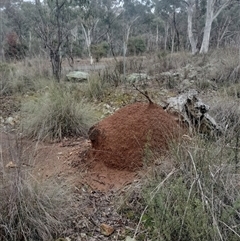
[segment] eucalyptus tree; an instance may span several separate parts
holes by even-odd
[[[52,71],[54,76],[58,82],[60,81],[62,65],[62,52],[63,46],[67,44],[68,37],[71,33],[71,30],[75,27],[74,23],[74,19],[72,13],[73,4],[77,2],[78,6],[82,6],[86,1],[82,0],[75,1],[67,0],[44,0],[46,1],[35,0],[35,12],[32,13],[32,20],[34,21],[35,27],[34,29],[37,35],[41,40],[47,50],[49,54],[52,67]]]
[[[118,0],[103,0],[102,3],[102,8],[104,9],[102,12],[101,18],[99,22],[98,27],[96,30],[96,35],[94,40],[93,38],[94,44],[98,44],[99,42],[104,41],[108,44],[110,52],[116,61],[117,61],[116,55],[117,56],[121,52],[118,50],[122,48],[122,40],[121,36],[120,31],[122,27],[121,20],[122,13],[123,11],[120,5]]]
[[[191,50],[192,54],[196,54],[198,52],[197,45],[197,38],[195,32],[194,34],[193,25],[193,20],[194,14],[196,14],[197,5],[197,1],[195,0],[187,0],[185,2],[187,6],[188,24],[188,36],[191,47]]]
[[[231,4],[234,4],[238,2],[239,1],[233,0],[207,0],[206,5],[206,11],[205,24],[203,37],[200,53],[204,54],[208,52],[209,48],[210,37],[212,26],[213,21],[217,18],[222,11]]]
[[[123,53],[125,54],[127,53],[127,49],[128,43],[130,36],[135,37],[142,38],[147,35],[151,32],[152,22],[154,18],[153,12],[152,14],[151,9],[151,5],[149,1],[138,1],[136,0],[126,1],[127,0],[123,1],[123,5],[121,19],[122,30],[121,32],[123,43]],[[148,41],[148,38],[146,38],[146,41]]]
[[[88,1],[88,2],[84,7],[80,8],[77,9],[78,14],[77,15],[77,21],[80,26],[85,40],[85,43],[89,59],[91,64],[93,63],[92,48],[92,44],[98,42],[98,39],[100,39],[106,34],[108,26],[104,26],[105,30],[99,27],[99,23],[103,22],[104,17],[109,14],[109,6],[110,2],[106,0],[105,1],[101,0],[95,0],[93,1]]]
[[[175,0],[153,0],[155,12],[155,15],[160,16],[160,17],[164,23],[164,47],[165,51],[167,49],[167,45],[170,46],[172,52],[174,49],[179,50],[180,48],[181,43],[181,39],[180,34],[181,36],[180,27],[180,18],[182,18],[182,12],[184,12],[185,8],[183,1]],[[171,38],[171,42],[168,41],[169,37]]]
[[[239,39],[240,31],[240,20],[239,16],[240,10],[240,4],[236,4],[238,5],[231,5],[225,8],[213,22],[212,27],[212,31],[210,41],[212,45],[217,47],[218,48],[232,45],[236,46],[240,45]]]

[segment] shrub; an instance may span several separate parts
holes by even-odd
[[[238,84],[232,84],[226,87],[222,87],[221,91],[228,96],[234,97],[236,98],[240,98],[240,83],[236,83]]]
[[[73,94],[68,89],[61,86],[57,86],[53,85],[46,93],[44,93],[39,97],[29,100],[23,104],[21,109],[23,117],[21,123],[21,127],[24,135],[32,138],[49,139],[57,139],[59,140],[67,136],[71,136],[75,135],[86,136],[89,128],[97,120],[96,113],[91,105],[85,102],[83,99],[79,102],[79,100],[75,99]]]
[[[184,67],[188,64],[192,63],[193,62],[192,60],[193,56],[189,53],[185,52],[180,52],[170,53],[166,51],[161,51],[163,52],[158,52],[154,57],[152,60],[151,57],[149,57],[147,63],[148,61],[147,69],[149,74],[158,76],[160,74],[163,72],[166,72],[172,70],[177,70]]]
[[[145,43],[144,43],[143,39],[142,39],[138,37],[133,37],[135,38],[130,38],[128,44],[128,50],[130,54],[138,55],[144,53],[144,52],[146,49]]]
[[[7,34],[7,44],[5,48],[5,56],[7,60],[18,60],[22,59],[26,56],[27,46],[19,42],[19,38],[17,34],[15,32],[11,32]]]
[[[92,75],[91,75],[86,86],[85,85],[84,94],[85,96],[90,99],[95,99],[99,100],[100,99],[104,96],[106,89],[106,87],[107,83],[103,81],[100,75],[94,74]]]
[[[25,64],[21,62],[16,63],[14,66],[10,64],[6,63],[0,63],[0,74],[1,80],[0,91],[0,95],[28,94],[33,92],[40,91],[51,84],[54,81],[49,77],[50,75],[47,68],[46,63],[44,65],[44,60],[38,59],[40,60],[33,60],[32,58],[31,63],[33,64]]]
[[[91,46],[91,50],[96,60],[96,62],[100,62],[98,61],[103,57],[107,57],[108,49],[109,51],[109,46],[107,42],[102,42],[102,43],[94,45]]]
[[[103,69],[105,70],[100,71],[96,74],[91,74],[89,79],[88,80],[87,84],[82,86],[83,95],[89,99],[92,100],[101,100],[105,97],[109,90],[111,91],[112,86],[116,87],[123,82],[120,74],[117,69],[113,70],[109,68]]]

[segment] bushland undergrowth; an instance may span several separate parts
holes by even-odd
[[[207,55],[190,57],[187,53],[178,53],[172,54],[164,53],[154,58],[129,59],[126,65],[126,73],[138,72],[146,72],[152,76],[162,72],[183,67],[190,63],[200,67],[210,64],[218,66],[216,71],[206,74],[206,78],[217,84],[216,91],[220,90],[227,99],[221,99],[223,95],[218,96],[215,103],[213,97],[212,113],[218,122],[222,123],[226,131],[216,142],[194,137],[188,142],[175,145],[164,160],[170,163],[165,171],[161,162],[159,167],[154,167],[137,186],[133,186],[133,191],[129,192],[119,211],[136,221],[136,227],[132,235],[137,240],[183,241],[196,240],[225,240],[234,241],[240,239],[240,200],[239,185],[240,181],[239,148],[239,109],[236,101],[239,96],[239,86],[240,78],[238,53],[230,48],[220,52],[211,52]],[[122,77],[122,65],[104,71],[99,74],[92,75],[88,83],[84,86],[61,84],[56,85],[52,83],[48,70],[43,61],[38,61],[33,65],[27,65],[25,70],[9,64],[1,64],[0,73],[3,81],[0,90],[1,95],[27,94],[31,93],[23,102],[21,110],[21,125],[20,130],[25,137],[40,139],[55,139],[59,140],[66,136],[86,135],[88,128],[97,120],[96,115],[92,102],[102,100],[106,92],[124,83]],[[13,241],[20,240],[48,240],[57,236],[65,230],[68,214],[77,211],[69,208],[69,203],[73,202],[69,190],[57,183],[45,184],[35,182],[32,177],[23,173],[19,167],[9,178],[5,178],[0,187],[0,240],[8,240]],[[207,90],[207,86],[201,89]]]
[[[145,178],[143,182],[132,190],[124,202],[124,205],[120,208],[120,212],[124,213],[134,219],[138,224],[133,235],[137,240],[157,240],[162,241],[183,240],[224,240],[235,241],[240,239],[240,195],[239,190],[240,172],[239,170],[240,166],[238,153],[239,151],[239,146],[227,146],[224,140],[213,143],[207,140],[195,137],[191,142],[182,143],[173,147],[167,161],[172,163],[171,169],[164,170],[162,165],[158,168],[154,168]],[[238,141],[239,136],[235,135],[231,139]]]

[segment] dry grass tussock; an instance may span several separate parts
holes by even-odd
[[[1,173],[2,173],[0,185],[0,241],[23,241],[50,240],[64,234],[69,228],[71,218],[78,212],[74,208],[75,198],[68,185],[51,180],[39,182],[25,170],[21,165],[21,156],[19,156],[18,168],[8,170],[4,170],[3,163],[6,163],[1,157]]]
[[[235,95],[233,96],[228,94],[227,91],[229,90],[225,90],[224,92],[211,98],[209,101],[209,103],[211,107],[210,112],[211,116],[215,119],[217,123],[221,124],[223,131],[223,135],[221,139],[221,141],[223,141],[228,144],[235,141],[237,137],[237,136],[240,132],[240,100]]]
[[[44,139],[61,139],[67,136],[86,136],[89,128],[97,121],[98,117],[96,112],[90,103],[86,103],[84,99],[80,100],[76,98],[69,88],[59,85],[54,85],[47,90],[38,97],[30,98],[22,105],[21,112],[22,117],[21,122],[21,130],[23,135],[31,138]]]
[[[0,74],[1,78],[0,95],[26,94],[33,93],[42,89],[43,89],[52,82],[51,74],[51,70],[45,59],[32,59],[31,61],[26,60],[22,62],[12,63],[0,63]]]
[[[215,73],[214,79],[215,79],[217,83],[228,86],[240,82],[240,60],[239,49],[233,48],[227,48],[225,49],[220,49],[216,50],[209,54],[208,58],[210,63],[217,68],[216,75]]]

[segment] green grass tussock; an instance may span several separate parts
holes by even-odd
[[[23,104],[21,110],[22,116],[21,127],[23,135],[31,138],[46,139],[62,139],[63,137],[67,137],[75,135],[80,136],[86,136],[89,128],[92,125],[97,121],[97,115],[93,108],[90,104],[85,102],[83,99],[80,101],[74,97],[74,95],[67,87],[53,85],[48,91],[44,93],[40,96],[29,100]]]

